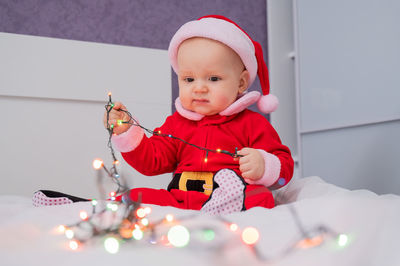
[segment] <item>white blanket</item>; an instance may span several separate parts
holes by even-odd
[[[168,207],[152,206],[152,211],[149,217],[150,223],[162,218],[170,212],[178,219],[192,215],[190,219],[180,221],[188,228],[212,228],[216,234],[214,240],[204,242],[192,232],[189,244],[182,248],[174,248],[161,245],[152,245],[144,240],[122,243],[118,253],[112,254],[105,251],[101,239],[95,239],[74,251],[68,248],[68,239],[55,231],[59,224],[72,224],[80,220],[79,213],[82,209],[91,210],[90,203],[83,202],[60,206],[34,208],[30,198],[15,196],[0,196],[0,265],[120,265],[191,265],[308,265],[375,265],[396,266],[400,265],[400,253],[398,249],[400,245],[400,196],[392,195],[378,195],[366,190],[350,191],[326,183],[317,176],[295,180],[277,193],[278,206],[272,209],[254,208],[244,212],[227,215],[223,218],[238,225],[240,229],[236,233],[229,231],[219,219],[196,212]],[[322,243],[314,247],[304,248],[294,246],[304,238],[303,229],[312,238],[313,229],[322,227],[336,234],[323,234]],[[242,243],[239,231],[249,226],[255,227],[260,232],[260,238],[253,249]],[[348,237],[347,242],[344,246],[339,246],[337,240],[339,233]],[[291,210],[296,211],[301,228],[297,224],[296,219]]]

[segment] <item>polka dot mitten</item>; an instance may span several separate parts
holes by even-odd
[[[212,193],[209,198],[202,207],[201,211],[214,215],[218,215],[227,214],[244,210],[244,191],[246,187],[243,179],[238,176],[235,172],[229,169],[223,169],[214,174],[214,181],[219,185]]]

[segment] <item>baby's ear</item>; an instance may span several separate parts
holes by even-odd
[[[247,90],[247,89],[249,85],[250,76],[249,71],[245,69],[245,71],[244,69],[240,75],[239,86],[239,93],[242,93]]]

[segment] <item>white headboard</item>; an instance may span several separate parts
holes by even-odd
[[[113,101],[122,101],[136,118],[146,127],[151,129],[160,125],[171,112],[171,71],[166,51],[153,49],[132,47],[68,40],[4,33],[0,33],[0,102],[3,109],[0,144],[1,179],[0,194],[9,194],[30,195],[37,189],[50,189],[85,197],[96,197],[95,172],[91,165],[93,158],[102,157],[106,165],[111,165],[112,160],[107,146],[108,134],[101,123],[108,92],[112,92]],[[144,177],[123,162],[121,172],[132,186],[165,187],[170,179],[170,175],[153,178]]]

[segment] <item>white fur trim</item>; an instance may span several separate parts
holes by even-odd
[[[280,174],[281,168],[281,163],[278,157],[272,154],[260,149],[256,149],[260,152],[264,159],[265,164],[265,168],[264,173],[261,179],[255,180],[245,179],[246,182],[250,184],[260,184],[265,186],[268,187],[274,184],[278,179]]]
[[[242,30],[232,23],[222,19],[212,18],[204,18],[202,19],[188,22],[180,27],[171,40],[168,51],[171,64],[175,72],[178,73],[177,55],[180,44],[187,39],[195,37],[200,37],[212,39],[223,43],[236,52],[241,58],[243,63],[250,74],[249,88],[257,75],[257,68],[258,68],[254,45],[250,39]]]
[[[271,94],[267,94],[269,95],[264,95],[261,97],[260,98],[257,103],[258,109],[265,114],[273,112],[278,108],[279,102],[278,98],[275,95]]]
[[[245,93],[233,103],[224,110],[219,113],[220,115],[225,116],[233,115],[242,111],[254,103],[259,99],[261,95],[259,92],[255,91],[250,91],[252,92]],[[186,109],[182,106],[179,96],[175,101],[175,107],[178,113],[182,116],[190,120],[195,121],[199,121],[205,116]]]
[[[113,145],[115,149],[121,152],[128,152],[132,151],[139,145],[143,138],[144,134],[144,130],[138,126],[134,126],[132,125],[127,131],[119,135],[113,135],[111,139]]]
[[[227,116],[238,113],[242,111],[251,105],[258,101],[261,95],[258,91],[253,91],[246,93],[229,106],[224,110],[222,112],[218,113],[223,116]]]
[[[181,103],[179,96],[175,101],[175,105],[176,109],[180,115],[188,119],[194,121],[198,121],[202,119],[205,116],[192,111],[190,111],[184,108]]]

